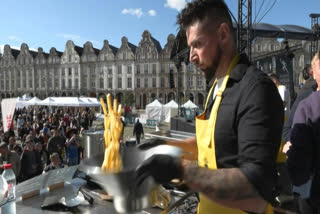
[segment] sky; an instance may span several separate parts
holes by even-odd
[[[5,44],[9,44],[12,48],[20,48],[22,43],[26,43],[30,49],[37,49],[41,46],[47,54],[52,46],[63,53],[67,41],[72,40],[77,45],[83,47],[85,42],[90,41],[95,48],[102,49],[104,39],[109,41],[112,46],[120,47],[122,37],[126,36],[129,42],[137,46],[141,40],[143,31],[148,30],[154,38],[158,40],[163,48],[165,46],[169,34],[177,35],[178,29],[176,22],[176,17],[188,0],[5,0],[0,2],[0,14],[1,18],[0,27],[0,53]],[[253,4],[252,13],[253,17],[253,21],[274,24],[293,24],[310,28],[311,24],[310,13],[320,13],[320,0],[252,0]],[[237,17],[238,0],[225,0],[235,17]]]

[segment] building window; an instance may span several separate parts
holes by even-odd
[[[70,67],[68,70],[68,75],[71,76],[72,76],[72,69]]]
[[[162,77],[160,80],[160,84],[161,88],[164,88],[165,86],[165,79]]]
[[[161,73],[165,73],[165,64],[161,64]],[[191,63],[190,62],[190,64],[191,64]]]
[[[21,86],[20,81],[20,71],[17,71],[17,75],[16,86],[19,90]]]
[[[91,79],[91,87],[94,88],[95,88],[95,79]]]
[[[112,73],[112,66],[108,66],[107,70],[108,68],[108,75],[112,75],[113,71]]]
[[[83,71],[82,80],[82,85],[81,83],[82,86],[80,87],[85,88],[87,88],[87,72],[86,68],[83,68],[82,73]]]
[[[140,64],[136,65],[136,74],[140,74],[140,65],[138,65]]]
[[[118,88],[121,89],[122,87],[122,78],[120,76],[118,79]]]
[[[102,90],[104,87],[104,79],[100,77],[99,80],[99,86]]]
[[[52,83],[53,79],[52,78],[51,79],[52,75],[50,71],[50,75],[48,79],[48,88],[52,89]]]
[[[148,78],[145,78],[144,81],[144,88],[148,88]]]
[[[29,88],[32,89],[33,87],[33,78],[32,71],[30,71],[29,74]]]
[[[148,64],[145,64],[144,67],[144,73],[147,74],[148,74]]]
[[[74,81],[75,85],[74,88],[77,89],[79,88],[79,79],[77,78],[75,78],[75,83]]]
[[[62,79],[62,82],[61,89],[65,89],[65,79]]]
[[[41,81],[41,86],[42,88],[46,88],[46,83],[45,85],[47,78],[44,76],[42,76]],[[35,78],[35,81],[36,82],[39,82],[37,81],[36,80]]]
[[[132,88],[132,78],[130,77],[128,77],[127,82],[128,80],[127,85],[128,88]]]
[[[193,87],[193,76],[190,75],[188,78],[188,86],[191,90]]]
[[[152,64],[152,74],[155,75],[156,75],[156,64]]]
[[[122,75],[122,65],[118,65],[118,75]]]
[[[100,76],[103,76],[104,75],[103,68],[104,67],[99,67],[99,72]]]
[[[123,52],[123,60],[127,59],[126,58],[126,52]]]
[[[132,74],[132,67],[133,66],[129,65],[127,67],[127,74]]]
[[[76,68],[74,69],[75,75],[76,76],[78,76],[78,68]]]
[[[111,89],[112,89],[113,85],[112,87],[112,80],[114,79],[110,78],[108,80],[108,88]]]
[[[178,75],[178,87],[183,87],[182,81],[183,79],[182,75]]]
[[[139,88],[140,88],[140,78],[137,78],[137,83],[136,87]]]
[[[59,78],[55,78],[54,81],[54,87],[55,89],[59,89]]]
[[[71,62],[72,56],[73,55],[69,54],[69,62]]]
[[[193,72],[193,68],[194,68],[192,63],[189,63],[187,66],[187,71],[192,73]]]
[[[197,77],[197,88],[201,88],[202,86],[202,77],[203,76],[199,75]]]
[[[64,77],[65,75],[65,70],[63,68],[61,71],[61,76]]]
[[[156,88],[156,78],[152,78],[152,87],[155,88]]]
[[[261,46],[259,45],[257,45],[257,50],[258,52],[261,51]]]
[[[68,79],[68,88],[71,89],[72,89],[72,79]]]

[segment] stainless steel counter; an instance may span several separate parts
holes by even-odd
[[[49,209],[42,209],[41,207],[47,195],[59,195],[63,189],[58,189],[51,192],[45,193],[41,195],[21,201],[8,203],[1,209],[1,214],[44,214],[42,213],[49,214],[67,214],[71,213],[100,214],[117,214],[113,206],[113,203],[109,201],[103,200],[93,194],[89,194],[94,200],[92,205],[86,202],[82,204],[72,208],[66,207],[62,205],[55,206]],[[152,208],[139,212],[143,214],[154,213],[156,214],[161,213],[161,210],[156,208]]]

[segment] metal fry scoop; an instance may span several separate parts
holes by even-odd
[[[104,154],[100,154],[89,159],[86,159],[81,162],[79,169],[84,172],[99,184],[109,194],[113,196],[113,201],[116,211],[120,213],[134,213],[146,208],[151,207],[151,192],[157,185],[152,177],[149,177],[144,180],[141,185],[137,186],[136,181],[136,176],[135,171],[138,166],[153,155],[158,154],[163,154],[177,157],[181,154],[182,150],[176,147],[167,145],[161,145],[145,150],[141,150],[135,147],[127,147],[122,154],[123,170],[118,173],[107,173],[101,171],[101,166],[103,162]]]

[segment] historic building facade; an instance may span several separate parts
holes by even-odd
[[[57,51],[54,47],[50,49],[50,53],[45,53],[41,47],[36,51],[29,50],[28,45],[23,43],[19,50],[11,49],[9,45],[5,45],[3,53],[0,59],[0,98],[21,96],[25,93],[43,99],[49,96],[85,96],[98,97],[103,94],[110,93],[121,101],[124,96],[132,96],[137,106],[143,109],[147,103],[157,98],[164,104],[173,99],[179,98],[181,104],[190,98],[196,104],[202,106],[206,95],[206,83],[201,71],[191,64],[186,65],[182,63],[182,70],[178,73],[174,64],[170,59],[171,52],[176,36],[169,34],[166,45],[163,49],[160,44],[148,31],[144,31],[138,46],[130,43],[126,37],[121,38],[121,46],[118,48],[110,45],[106,39],[101,50],[94,48],[91,42],[86,42],[82,47],[76,46],[71,40],[67,41],[64,52]],[[297,86],[301,80],[300,74],[305,65],[310,62],[309,50],[310,43],[303,41],[289,41],[289,46],[296,43],[300,45],[295,51],[293,61],[294,81]],[[275,39],[267,39],[261,38],[256,40],[252,48],[254,59],[262,55],[284,49],[284,45]],[[274,72],[276,68],[273,64],[258,64],[260,68],[267,72]]]

